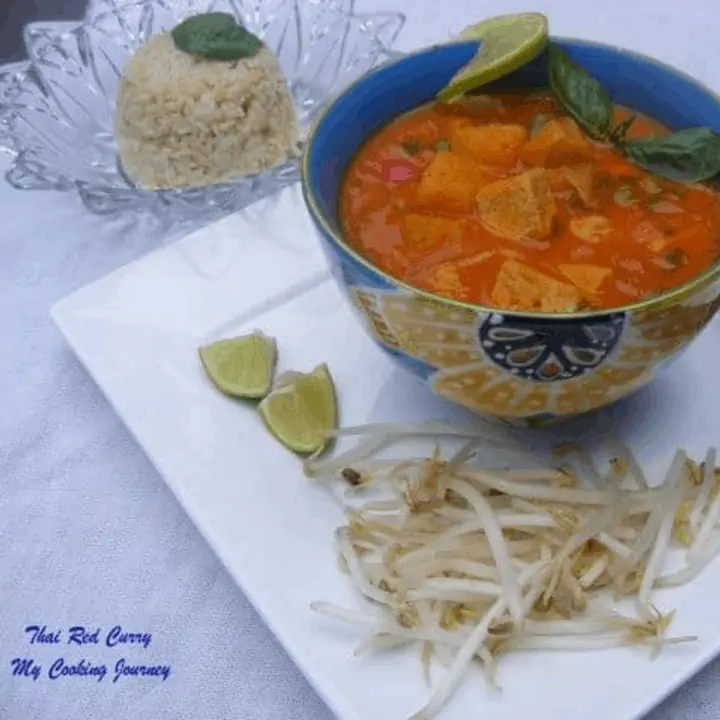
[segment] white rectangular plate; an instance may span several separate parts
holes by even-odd
[[[56,323],[206,539],[317,690],[342,720],[400,720],[419,708],[427,696],[415,651],[354,658],[355,631],[313,615],[308,605],[318,599],[353,605],[357,604],[337,566],[332,543],[333,531],[343,518],[330,494],[303,477],[298,460],[272,440],[252,409],[220,395],[205,378],[195,352],[200,343],[259,327],[279,339],[280,369],[306,370],[327,361],[337,382],[343,423],[456,417],[456,411],[399,370],[365,336],[327,272],[297,190],[292,190],[154,253],[65,298],[52,310]],[[688,587],[658,596],[662,608],[678,607],[673,635],[698,634],[699,642],[670,649],[652,663],[644,652],[625,650],[591,653],[520,654],[504,659],[500,666],[501,697],[485,689],[479,672],[464,685],[442,716],[448,720],[470,718],[556,720],[558,716],[621,720],[639,717],[720,652],[720,605],[717,601],[716,565]],[[614,409],[616,426],[649,464],[662,472],[677,444],[698,455],[717,440],[720,415],[720,384],[712,371],[720,354],[719,324],[715,325],[651,387]]]

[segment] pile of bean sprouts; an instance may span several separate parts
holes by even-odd
[[[555,447],[556,463],[522,469],[492,469],[482,460],[497,448],[488,448],[488,439],[438,422],[415,425],[372,425],[336,430],[334,436],[359,438],[356,446],[333,457],[311,457],[306,463],[306,474],[339,486],[348,522],[335,532],[340,565],[361,595],[369,602],[363,611],[321,602],[312,604],[315,611],[358,625],[365,633],[357,652],[417,644],[428,679],[433,657],[446,667],[427,704],[411,720],[426,720],[436,716],[459,686],[473,660],[482,663],[487,682],[494,684],[497,659],[504,653],[527,650],[591,650],[630,645],[647,646],[654,654],[668,644],[694,640],[666,635],[674,612],[662,613],[653,605],[654,590],[689,583],[720,551],[720,472],[716,468],[716,450],[711,448],[699,463],[677,449],[664,477],[648,478],[630,448],[618,442],[604,466],[579,445]],[[388,450],[408,437],[428,443],[427,451],[416,457],[386,457]],[[463,444],[444,458],[438,444],[449,439]],[[668,570],[668,553],[681,549],[681,566]],[[618,600],[631,600],[632,612],[618,612]]]

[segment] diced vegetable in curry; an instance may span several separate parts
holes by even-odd
[[[685,184],[658,177],[630,161],[615,147],[592,141],[559,105],[549,90],[470,97],[456,103],[427,105],[397,119],[369,140],[351,163],[341,190],[340,209],[346,239],[382,270],[413,285],[450,298],[503,309],[553,312],[620,307],[689,281],[717,259],[720,248],[720,200],[711,185]],[[627,132],[627,139],[664,135],[668,131],[652,120],[637,113]],[[615,121],[622,122],[631,112],[615,106]]]

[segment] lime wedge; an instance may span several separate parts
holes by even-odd
[[[544,50],[548,41],[548,24],[547,17],[540,13],[520,13],[489,18],[463,30],[459,37],[468,40],[478,40],[482,42],[480,50],[470,62],[458,72],[438,94],[438,99],[443,102],[450,102],[457,99],[466,92],[472,90],[515,71],[535,58]]]
[[[312,453],[324,447],[327,442],[325,433],[337,427],[337,408],[334,384],[327,365],[321,364],[309,373],[289,372],[279,376],[275,387],[258,405],[258,409],[267,428],[284,446],[298,453]]]
[[[262,398],[270,391],[277,355],[276,341],[258,330],[250,334],[223,340],[199,348],[199,357],[206,372],[211,380],[219,390],[228,395],[241,398],[254,399]]]

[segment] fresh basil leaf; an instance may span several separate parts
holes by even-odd
[[[626,141],[621,145],[627,156],[643,167],[667,179],[683,181],[699,181],[706,180],[720,173],[720,137],[708,128],[701,127],[687,129],[669,135],[655,138]]]
[[[235,60],[253,56],[262,46],[262,41],[239,24],[233,15],[227,13],[211,12],[190,17],[179,24],[172,30],[173,41],[178,49],[187,53],[217,60]]]
[[[604,139],[608,134],[612,120],[612,102],[609,96],[597,81],[567,55],[561,48],[551,43],[548,50],[549,56],[548,74],[550,87],[562,105],[588,134],[595,139]]]

